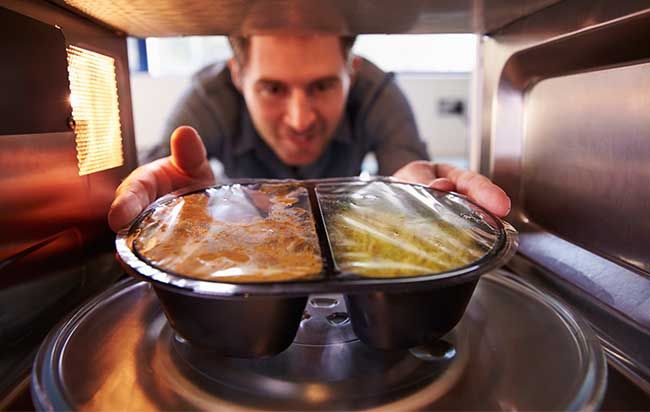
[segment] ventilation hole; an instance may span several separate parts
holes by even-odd
[[[332,325],[337,326],[341,326],[346,324],[350,321],[349,318],[348,314],[343,312],[336,312],[327,316],[327,321]]]
[[[310,304],[314,307],[319,308],[331,308],[337,305],[338,304],[338,300],[331,298],[314,298],[310,300]]]

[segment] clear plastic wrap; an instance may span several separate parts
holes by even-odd
[[[473,264],[485,256],[496,245],[499,235],[499,229],[489,216],[483,214],[470,203],[457,196],[431,190],[421,186],[376,181],[376,182],[345,185],[323,184],[316,186],[316,193],[323,217],[335,264],[339,272],[367,277],[388,278],[409,276],[430,275],[457,269]]]
[[[116,239],[116,251],[127,273],[151,283],[174,330],[193,345],[227,356],[254,358],[278,354],[291,344],[300,325],[308,296],[312,294],[343,293],[354,334],[367,345],[382,350],[406,349],[436,340],[453,329],[461,317],[482,274],[501,266],[514,254],[517,246],[517,232],[506,222],[501,221],[460,195],[386,179],[360,180],[355,178],[302,181],[243,180],[206,188],[190,188],[163,197],[144,210],[130,226],[119,233]]]
[[[134,236],[133,248],[154,266],[180,275],[198,279],[233,282],[261,282],[311,279],[319,276],[322,271],[322,260],[307,191],[304,187],[290,184],[261,184],[245,185],[236,184],[212,188],[175,198],[156,207],[141,222]]]

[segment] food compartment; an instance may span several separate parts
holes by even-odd
[[[323,276],[323,264],[307,189],[299,184],[260,183],[256,184],[234,184],[208,188],[178,196],[173,196],[156,204],[137,222],[131,236],[133,250],[141,260],[162,273],[178,276],[176,285],[198,285],[194,290],[154,282],[154,289],[174,330],[192,345],[219,355],[238,357],[262,357],[277,354],[290,345],[297,331],[307,296],[217,296],[210,292],[210,284],[215,282],[240,283],[276,283],[313,280]],[[196,291],[206,285],[202,292]]]
[[[276,282],[314,279],[322,276],[323,265],[313,217],[306,188],[296,184],[235,184],[211,188],[173,198],[154,207],[139,223],[132,237],[134,251],[151,265],[167,272],[190,278],[211,281],[236,283],[255,282]]]
[[[458,195],[429,189],[423,186],[382,181],[342,185],[317,185],[316,192],[335,267],[345,277],[393,278],[443,274],[477,263],[489,253],[499,240],[499,232],[495,219]]]
[[[154,286],[155,291],[161,303],[167,318],[176,333],[197,348],[212,354],[241,358],[255,358],[272,356],[281,352],[290,346],[297,332],[308,297],[249,297],[217,298],[212,296],[185,294],[177,290]]]
[[[378,349],[388,350],[407,349],[435,341],[453,329],[462,317],[473,293],[478,280],[478,275],[459,284],[445,284],[438,288],[411,292],[378,292],[362,294],[346,294],[345,298],[353,329],[358,338],[368,345]]]
[[[480,274],[489,266],[504,263],[503,256],[498,258],[506,240],[504,229],[500,221],[459,195],[436,191],[422,186],[385,181],[375,181],[341,185],[317,184],[316,193],[335,268],[342,282],[358,279],[373,279],[384,282],[383,288],[366,293],[360,292],[345,294],[354,330],[358,337],[368,345],[382,349],[403,349],[430,342],[449,332],[461,318],[474,290]]]

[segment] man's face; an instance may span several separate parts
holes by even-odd
[[[344,59],[339,38],[335,36],[281,36],[252,36],[244,68],[231,61],[231,69],[235,83],[243,94],[254,125],[259,134],[285,164],[292,166],[306,165],[315,162],[325,149],[341,120],[351,82],[351,69]]]

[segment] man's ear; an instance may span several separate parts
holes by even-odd
[[[242,85],[241,81],[242,77],[242,72],[241,74],[242,69],[240,65],[234,57],[228,60],[228,67],[230,71],[232,81],[236,88],[241,92],[242,90]]]

